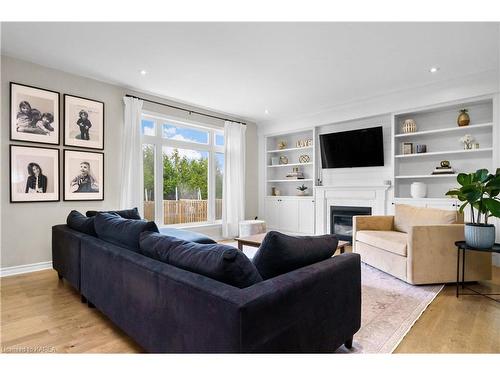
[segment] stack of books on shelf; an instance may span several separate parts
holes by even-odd
[[[286,178],[289,179],[304,179],[304,177],[303,172],[297,171],[299,172],[291,172],[286,175]]]
[[[455,172],[455,170],[450,166],[445,167],[441,166],[440,167],[436,167],[432,173],[432,175],[439,175],[450,174],[454,174]]]

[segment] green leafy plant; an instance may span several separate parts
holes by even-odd
[[[298,190],[303,192],[309,188],[307,187],[303,184],[301,186],[297,187],[297,191]]]
[[[462,113],[467,114],[468,113],[468,109],[460,109],[459,112]]]
[[[482,223],[487,224],[489,217],[495,217],[500,218],[500,198],[498,197],[500,193],[500,170],[497,169],[496,174],[490,174],[487,169],[480,169],[473,173],[466,174],[461,172],[457,177],[457,181],[461,187],[448,191],[446,195],[451,196],[455,196],[463,203],[458,210],[462,213],[467,206],[470,206],[472,222],[478,224]]]

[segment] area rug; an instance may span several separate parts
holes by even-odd
[[[408,284],[373,267],[362,263],[361,269],[362,273],[362,318],[360,330],[355,334],[351,351],[342,346],[336,351],[340,353],[392,353],[413,325],[445,285],[438,285],[416,286]],[[243,252],[252,259],[257,249],[245,246]],[[227,244],[236,246],[236,242]]]

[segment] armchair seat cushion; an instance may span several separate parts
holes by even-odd
[[[356,232],[356,240],[364,243],[387,251],[392,253],[406,257],[407,255],[407,248],[408,236],[406,233],[394,231],[381,231],[364,230]]]

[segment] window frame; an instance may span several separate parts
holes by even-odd
[[[224,134],[223,128],[208,124],[195,122],[177,118],[148,111],[142,111],[141,120],[141,128],[142,126],[142,120],[154,121],[154,136],[143,134],[141,129],[141,144],[144,145],[148,144],[154,147],[155,162],[154,165],[154,185],[155,221],[161,227],[185,227],[200,226],[221,225],[222,219],[215,220],[216,212],[215,213],[216,190],[216,153],[220,153],[224,154],[225,145],[220,146],[216,145],[215,139],[216,134]],[[169,147],[208,152],[207,211],[207,221],[173,224],[164,224],[163,185],[163,147]],[[185,128],[204,131],[208,132],[208,144],[169,139],[163,137],[163,124],[167,122],[173,125]],[[144,207],[144,192],[141,199]]]

